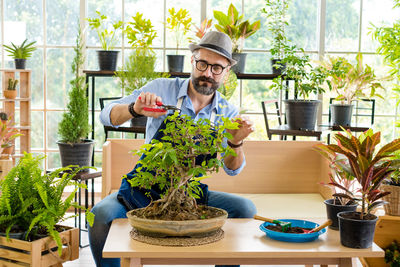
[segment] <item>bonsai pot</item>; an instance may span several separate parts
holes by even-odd
[[[330,104],[331,114],[331,121],[332,125],[350,126],[351,124],[353,105],[345,104]]]
[[[283,73],[286,68],[286,64],[283,64],[279,62],[283,59],[271,59],[271,61],[272,73],[277,75],[281,75]]]
[[[209,209],[213,209],[219,211],[220,216],[212,218],[196,220],[174,221],[161,220],[140,218],[135,214],[140,210],[145,208],[135,209],[130,211],[126,214],[131,225],[140,233],[144,235],[151,236],[159,237],[178,236],[197,236],[197,237],[210,235],[220,229],[224,224],[227,218],[228,214],[225,210],[213,207],[208,207]]]
[[[232,53],[232,58],[236,60],[237,62],[237,64],[233,66],[232,67],[231,69],[236,73],[244,73],[245,71],[245,66],[247,54],[245,53]]]
[[[4,97],[8,99],[15,99],[17,96],[17,90],[4,90],[3,93]]]
[[[167,55],[167,59],[169,72],[183,72],[184,62],[184,55]]]
[[[385,192],[391,192],[390,194],[383,197],[383,200],[388,202],[384,207],[385,213],[388,215],[396,216],[400,216],[400,186],[388,184],[381,184],[379,189]]]
[[[334,199],[329,199],[324,201],[326,208],[327,214],[327,218],[332,220],[332,224],[328,227],[331,229],[335,230],[339,230],[339,226],[337,214],[340,212],[345,211],[356,211],[358,204],[342,205],[334,203]]]
[[[16,58],[15,60],[14,58],[15,68],[18,69],[25,69],[26,65],[26,59],[20,59]]]
[[[98,50],[97,52],[99,68],[101,70],[115,71],[117,66],[118,55],[119,51],[102,50]]]
[[[368,248],[372,246],[374,236],[375,228],[378,217],[372,214],[365,215],[363,220],[359,219],[360,212],[345,211],[337,214],[339,221],[340,240],[342,245],[347,247],[354,248]]]
[[[317,115],[318,107],[321,101],[319,100],[283,100],[285,104],[286,119],[288,123],[289,129],[296,130],[311,130],[309,131],[315,130],[315,126]]]
[[[79,143],[71,144],[60,141],[57,142],[60,152],[62,167],[65,167],[71,165],[77,165],[80,167],[87,166],[91,166],[92,157],[94,146],[94,140],[90,140],[86,139],[83,143]]]

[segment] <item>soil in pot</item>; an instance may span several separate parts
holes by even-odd
[[[301,234],[305,232],[302,230],[312,230],[312,228],[293,227],[289,227],[286,231],[282,231],[282,227],[279,225],[270,225],[266,226],[266,228],[272,231],[279,232],[290,233]]]

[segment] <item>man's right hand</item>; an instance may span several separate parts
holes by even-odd
[[[146,92],[146,93],[142,92],[137,99],[134,105],[134,109],[136,113],[149,117],[157,118],[167,114],[167,111],[161,112],[157,112],[147,111],[143,110],[144,107],[155,108],[157,108],[156,102],[162,102],[162,101],[161,97],[156,95],[153,93]]]

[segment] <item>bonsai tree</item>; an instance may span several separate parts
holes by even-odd
[[[190,16],[189,11],[185,9],[181,9],[177,11],[176,12],[174,8],[168,9],[169,15],[167,19],[166,24],[166,28],[170,30],[173,33],[176,45],[176,56],[178,53],[178,49],[184,38],[189,32],[190,28],[192,24],[192,19]]]
[[[358,53],[356,57],[356,65],[351,64],[348,60],[343,57],[330,57],[320,63],[327,77],[327,84],[331,92],[335,95],[335,99],[341,101],[342,104],[350,104],[355,100],[365,98],[371,98],[375,96],[382,98],[384,98],[376,92],[379,89],[384,89],[384,88],[380,81],[387,79],[387,78],[377,78],[373,69],[368,65],[363,65],[363,58],[361,53]]]
[[[107,16],[96,10],[97,17],[93,18],[89,18],[85,19],[89,22],[89,27],[94,30],[96,30],[101,46],[103,50],[113,50],[118,40],[118,35],[116,35],[117,31],[123,30],[123,22],[121,21],[109,22]]]
[[[29,234],[32,232],[46,234],[52,237],[57,242],[59,255],[62,253],[62,244],[56,224],[64,220],[75,216],[66,217],[66,213],[69,208],[73,207],[85,210],[85,208],[72,201],[79,187],[85,188],[85,185],[72,180],[73,178],[80,169],[62,168],[48,174],[44,173],[40,167],[45,156],[35,156],[26,152],[19,162],[6,176],[0,183],[0,190],[2,193],[0,196],[0,231],[5,232],[8,239],[11,232],[18,231],[25,232],[24,239],[35,239]],[[73,191],[69,193],[66,198],[63,197],[64,189],[71,185],[75,187]],[[92,225],[94,220],[94,215],[88,211],[86,213],[88,222]]]
[[[361,208],[360,219],[363,220],[366,215],[373,209],[386,203],[380,199],[391,192],[383,192],[379,190],[379,186],[385,178],[390,177],[394,170],[392,167],[393,162],[392,159],[394,153],[400,149],[400,139],[396,139],[380,148],[377,152],[375,150],[380,141],[381,132],[373,133],[372,129],[369,130],[361,134],[358,138],[353,135],[347,130],[347,137],[341,133],[335,134],[334,138],[337,140],[337,144],[322,145],[317,145],[318,148],[333,156],[339,155],[345,157],[347,167],[345,170],[352,176],[354,176],[360,185],[357,196],[361,201]]]
[[[138,169],[137,175],[128,181],[132,186],[149,189],[157,183],[163,192],[160,199],[154,200],[143,210],[143,217],[171,220],[200,219],[206,216],[197,205],[195,200],[202,192],[198,186],[200,180],[206,177],[208,173],[219,170],[223,163],[223,159],[229,155],[234,155],[234,151],[228,146],[224,145],[224,138],[233,138],[225,129],[237,129],[238,125],[236,122],[231,122],[229,118],[220,118],[223,123],[222,125],[211,126],[210,120],[202,119],[195,123],[189,116],[181,115],[176,112],[166,119],[166,129],[163,131],[165,136],[160,141],[154,140],[149,144],[145,144],[135,154],[140,155],[144,155],[137,164],[142,164]],[[210,155],[215,157],[217,153],[221,153],[222,157],[220,158],[213,157],[210,159],[202,161],[200,165],[196,165],[196,157]]]
[[[76,47],[74,47],[75,56],[71,65],[72,72],[75,77],[70,81],[71,89],[69,93],[69,102],[67,105],[67,110],[63,115],[62,119],[58,126],[58,132],[62,141],[62,142],[71,144],[84,142],[84,140],[90,132],[90,128],[88,120],[88,100],[86,94],[87,85],[85,81],[85,77],[81,74],[85,60],[83,52],[83,45],[80,27],[79,26],[76,42]]]
[[[232,53],[241,53],[244,44],[244,40],[252,35],[259,30],[261,25],[259,20],[251,24],[248,20],[244,20],[243,15],[239,15],[238,11],[233,4],[230,4],[226,15],[220,11],[213,11],[214,17],[219,23],[214,26],[217,30],[226,34],[231,38],[232,42]]]
[[[155,72],[155,67],[157,58],[151,46],[153,41],[157,34],[149,19],[144,19],[142,13],[137,13],[133,18],[132,16],[133,21],[128,23],[126,30],[127,38],[133,49],[126,62],[124,68],[119,69],[116,73],[116,77],[119,77],[120,86],[124,89],[126,94],[131,94],[133,91],[142,87],[149,82],[158,78],[168,78],[169,74]]]
[[[4,45],[6,51],[9,52],[9,56],[10,56],[15,59],[26,59],[32,56],[32,52],[36,50],[36,47],[34,47],[35,41],[28,43],[26,42],[29,40],[25,39],[21,44],[22,45],[15,45],[15,44],[11,42],[11,45]]]

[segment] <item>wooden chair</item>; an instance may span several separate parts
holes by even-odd
[[[308,131],[310,130],[294,130],[289,128],[287,124],[282,124],[281,112],[280,111],[278,102],[277,98],[272,100],[261,101],[263,112],[264,118],[266,126],[266,129],[269,140],[272,140],[272,135],[279,135],[281,140],[286,140],[287,136],[292,136],[292,140],[296,140],[296,136],[316,137],[318,141],[321,140],[322,131],[320,130]],[[267,106],[274,105],[274,110],[272,114],[276,113],[276,119],[278,123],[278,127],[274,128],[270,127],[268,116],[268,110]]]

